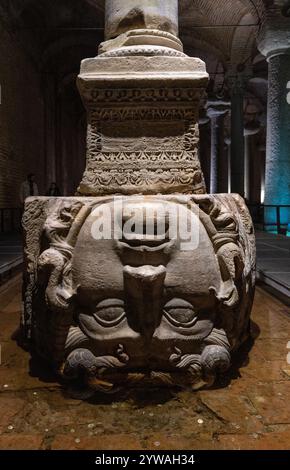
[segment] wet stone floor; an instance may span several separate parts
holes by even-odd
[[[16,336],[21,306],[21,284],[19,276],[0,292],[0,331],[1,353],[0,380],[0,449],[34,449],[140,450],[269,449],[290,449],[290,366],[287,362],[287,354],[290,350],[290,309],[259,287],[256,293],[252,319],[252,339],[236,357],[232,369],[222,383],[213,389],[195,392],[165,389],[128,390],[117,395],[98,395],[86,402],[71,398],[43,363],[34,358],[17,344]]]

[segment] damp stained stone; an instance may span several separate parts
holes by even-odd
[[[97,57],[83,60],[78,80],[78,87],[87,112],[87,159],[86,168],[76,197],[50,198],[31,197],[26,201],[23,222],[25,238],[25,309],[22,326],[28,340],[35,339],[36,352],[51,364],[77,398],[91,399],[95,393],[113,393],[121,388],[153,386],[157,388],[189,385],[193,391],[213,384],[217,378],[223,377],[231,364],[231,356],[249,336],[249,324],[255,286],[255,238],[251,217],[243,199],[236,194],[207,194],[198,154],[199,134],[198,109],[209,79],[203,60],[185,55],[178,34],[177,1],[130,1],[106,0],[106,40]],[[105,228],[110,230],[118,220],[119,236],[97,236]],[[153,233],[143,233],[145,227],[154,227]],[[128,223],[134,236],[124,229]],[[159,233],[155,229],[161,225],[165,229]],[[120,408],[114,402],[111,409]],[[188,220],[191,224],[188,238]]]

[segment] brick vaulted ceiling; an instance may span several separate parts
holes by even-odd
[[[230,61],[233,54],[233,45],[243,42],[238,52],[243,56],[245,45],[252,42],[252,38],[258,30],[263,14],[264,8],[272,1],[266,0],[179,0],[180,34],[187,48],[201,48],[218,54],[224,62]],[[103,26],[104,6],[105,0],[1,0],[0,5],[1,16],[7,19],[16,28],[42,29],[48,32],[68,28],[82,29],[95,28],[101,30]]]
[[[213,94],[219,94],[226,89],[225,78],[228,73],[235,73],[239,66],[249,66],[252,70],[252,77],[257,77],[265,80],[267,76],[267,67],[265,61],[258,53],[256,43],[256,36],[259,31],[265,10],[274,3],[278,3],[282,7],[289,0],[179,0],[179,16],[180,36],[184,44],[185,52],[192,56],[199,56],[205,61],[211,77],[210,90]],[[103,39],[104,29],[104,10],[105,0],[0,0],[0,18],[39,68],[53,67],[56,62],[59,68],[60,81],[64,76],[77,71],[82,58],[96,55],[97,46]],[[251,83],[251,94],[255,93],[255,81]],[[261,97],[257,97],[261,102]]]

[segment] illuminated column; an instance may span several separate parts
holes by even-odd
[[[267,144],[266,155],[265,202],[266,205],[285,205],[290,204],[290,19],[285,17],[280,13],[278,8],[273,8],[268,11],[259,39],[258,47],[260,51],[267,59],[269,65],[268,88]],[[276,223],[276,209],[268,209],[265,212],[266,224]],[[289,211],[283,210],[281,213],[281,222],[286,224],[289,220]]]
[[[244,159],[244,196],[247,201],[250,201],[250,193],[251,177],[250,173],[251,161],[252,156],[251,153],[251,144],[252,136],[256,135],[259,132],[260,128],[255,122],[254,125],[248,124],[250,125],[245,126],[244,133],[244,152],[245,150]]]
[[[265,164],[266,146],[264,145],[260,145],[258,149],[259,151],[260,171],[260,201],[258,201],[262,204],[264,204],[265,198]]]

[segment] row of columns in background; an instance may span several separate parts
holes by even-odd
[[[263,202],[264,195],[265,151],[265,147],[259,145],[259,139],[257,138],[260,128],[256,126],[244,126],[244,97],[242,89],[233,93],[231,102],[217,101],[215,102],[211,101],[207,103],[206,115],[200,119],[200,157],[207,186],[208,193],[225,193],[232,192],[241,194],[249,201],[253,203],[258,203]],[[231,135],[230,137],[225,134],[225,118],[228,113],[231,113]]]
[[[268,10],[263,22],[258,41],[258,47],[260,51],[267,59],[269,65],[268,80],[267,137],[266,149],[257,145],[258,141],[256,134],[259,129],[248,128],[244,129],[244,101],[243,86],[237,82],[232,88],[230,111],[231,111],[231,136],[225,140],[229,152],[226,152],[223,137],[223,127],[224,113],[218,113],[211,110],[209,114],[210,124],[201,123],[201,146],[200,151],[209,192],[236,192],[246,197],[250,202],[263,203],[267,206],[276,205],[290,205],[290,20],[289,15],[284,17],[279,7],[275,6]],[[268,208],[265,212],[265,222],[271,227],[271,222],[275,223],[276,208]],[[290,224],[290,209],[284,208],[282,224]],[[210,149],[208,137],[210,133],[211,139]],[[208,124],[211,128],[209,133]]]
[[[258,140],[253,129],[244,129],[243,103],[244,99],[243,85],[236,83],[232,87],[231,103],[227,105],[231,112],[231,137],[224,135],[225,102],[216,106],[210,102],[207,110],[210,117],[210,123],[201,125],[201,158],[209,192],[237,192],[243,195],[251,202],[265,202],[265,204],[290,204],[290,19],[282,15],[278,6],[268,9],[258,40],[259,51],[267,58],[269,64],[267,126],[267,133],[265,182],[263,181],[264,149],[254,144]],[[80,138],[80,143],[76,142],[72,130],[78,125],[74,122],[81,113],[66,105],[77,100],[72,100],[70,94],[63,93],[61,101],[50,76],[48,80],[46,97],[47,157],[47,173],[50,180],[61,178],[69,182],[63,192],[70,193],[77,184],[64,175],[70,165],[79,165],[78,151],[84,153],[84,139]],[[60,144],[62,142],[62,156],[58,155]],[[75,174],[81,173],[82,168],[75,168]],[[85,128],[78,133],[85,135]],[[61,129],[66,131],[59,135]],[[63,167],[59,167],[61,161]]]

